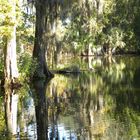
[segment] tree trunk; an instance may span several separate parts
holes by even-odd
[[[33,58],[35,58],[38,64],[38,65],[35,71],[34,76],[34,77],[38,78],[42,78],[46,76],[49,77],[53,76],[51,72],[48,70],[48,66],[47,66],[45,54],[46,50],[46,43],[45,43],[47,38],[46,35],[47,31],[46,30],[47,23],[48,7],[48,1],[46,0],[36,0],[36,5],[35,3],[36,9],[36,26],[35,37],[35,41],[33,53]]]
[[[103,12],[104,0],[96,0],[97,4],[97,8],[98,12],[97,10],[98,13],[96,14],[100,15],[104,13]]]
[[[14,24],[10,26],[11,34],[10,34],[8,38],[7,36],[7,44],[5,48],[4,54],[5,58],[5,81],[9,81],[8,82],[12,80],[14,80],[14,78],[18,78],[19,75],[17,66],[16,51],[16,23],[15,25],[16,17],[16,1],[14,0],[9,0],[9,4],[12,6],[11,15],[12,15],[11,18],[11,23]]]

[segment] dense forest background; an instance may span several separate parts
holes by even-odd
[[[140,127],[140,112],[139,114],[140,106],[140,90],[139,85],[140,81],[139,77],[140,65],[139,56],[132,57],[140,54],[140,0],[0,0],[0,90],[0,135],[3,139],[10,138],[7,134],[9,132],[17,138],[18,135],[26,137],[29,136],[26,132],[37,132],[34,136],[38,135],[38,139],[47,139],[46,133],[51,134],[52,138],[56,138],[54,132],[58,133],[59,121],[59,117],[63,125],[64,123],[67,131],[71,124],[70,135],[72,130],[76,130],[77,137],[89,138],[106,139],[118,139],[139,139]],[[37,126],[35,130],[30,129],[26,131],[25,130],[30,124]],[[60,73],[51,80],[55,73]],[[56,130],[54,126],[58,126]]]
[[[131,1],[133,0],[73,0],[69,1],[65,0],[54,0],[48,1],[38,0],[34,1],[30,0],[0,0],[0,58],[0,77],[6,76],[11,78],[18,77],[20,72],[21,77],[26,77],[33,74],[35,72],[38,77],[42,77],[45,71],[49,76],[49,72],[44,68],[49,66],[43,61],[51,61],[62,55],[66,57],[69,55],[87,55],[85,56],[94,55],[104,55],[121,54],[132,53],[139,54],[140,34],[140,0]],[[8,50],[8,46],[11,46],[11,52],[16,49],[16,52],[12,54],[9,58],[7,56]],[[10,71],[8,67],[14,67],[14,70],[11,72],[4,73],[4,66],[6,71]],[[44,69],[43,73],[40,69]],[[17,62],[18,66],[15,66]],[[9,76],[13,74],[14,72],[13,76]],[[8,63],[8,59],[10,59]]]

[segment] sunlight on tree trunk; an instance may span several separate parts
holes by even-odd
[[[97,5],[98,15],[104,14],[103,13],[104,0],[95,0],[97,1]]]
[[[19,74],[18,73],[17,63],[16,54],[16,22],[15,24],[16,20],[16,1],[14,0],[9,0],[9,4],[10,4],[12,8],[11,11],[12,16],[11,17],[11,25],[12,23],[10,30],[11,28],[11,32],[8,38],[7,39],[7,43],[5,51],[5,77],[6,81],[9,81],[15,79],[13,78],[18,78]]]

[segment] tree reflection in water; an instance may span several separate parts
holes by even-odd
[[[33,98],[34,96],[35,110],[36,117],[37,131],[37,139],[40,140],[48,140],[48,113],[47,108],[46,93],[46,89],[48,84],[50,80],[51,79],[47,79],[45,82],[42,80],[38,80],[34,81],[33,85],[34,87],[35,92],[34,93]]]
[[[17,129],[19,133],[16,132],[21,139],[35,139],[43,140],[47,139],[49,140],[53,139],[66,140],[80,140],[84,139],[88,140],[99,139],[108,140],[112,139],[115,140],[122,139],[127,140],[140,138],[140,111],[139,113],[140,105],[140,88],[139,84],[140,78],[140,72],[139,74],[140,64],[139,57],[132,57],[128,58],[117,58],[108,62],[107,58],[96,61],[94,58],[90,62],[90,66],[95,67],[98,71],[85,71],[78,75],[56,75],[49,83],[41,81],[35,81],[31,89],[27,88],[23,88],[19,90],[12,91],[7,89],[6,94],[5,101],[5,105],[7,124],[7,128],[14,134]],[[0,131],[4,130],[2,118],[2,112],[0,118],[1,123],[0,127]],[[4,109],[3,108],[2,100],[0,97],[0,110]],[[84,69],[86,65],[89,69],[89,66],[86,62],[85,64],[80,64]],[[18,118],[12,121],[10,115]],[[14,99],[14,105],[11,104]]]
[[[77,77],[71,76],[66,77],[64,76],[57,76],[51,81],[51,85],[47,93],[49,102],[49,122],[53,123],[52,119],[51,121],[52,116],[51,112],[56,113],[57,117],[57,126],[59,131],[59,135],[64,132],[65,138],[69,137],[72,132],[73,138],[78,139],[84,139],[88,140],[97,139],[128,139],[139,138],[140,134],[139,132],[140,130],[139,128],[140,124],[138,120],[140,119],[140,114],[139,110],[140,106],[139,99],[140,101],[140,95],[138,94],[140,90],[137,82],[135,81],[139,81],[140,74],[138,70],[140,65],[140,62],[137,57],[128,57],[130,56],[122,58],[107,58],[105,59],[101,58],[101,61],[94,59],[87,62],[92,63],[90,66],[95,66],[98,70],[95,72],[84,72]],[[81,65],[83,68],[84,66],[82,63]],[[90,68],[88,64],[89,69]]]
[[[18,94],[15,94],[15,90],[13,90],[10,88],[6,88],[5,91],[5,115],[6,115],[5,117],[6,121],[7,131],[10,135],[10,133],[13,135],[17,135],[18,128],[17,127],[17,119],[18,103]]]

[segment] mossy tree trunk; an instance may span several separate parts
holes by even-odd
[[[5,82],[6,82],[10,83],[13,79],[14,81],[14,78],[18,78],[19,74],[18,71],[16,53],[16,22],[15,24],[16,20],[16,0],[9,0],[9,4],[11,5],[11,24],[9,28],[10,32],[9,36],[7,38],[7,43],[5,47],[4,56],[5,60],[4,58],[5,62],[4,64],[5,66]]]
[[[47,30],[47,22],[48,18],[47,20],[48,12],[48,0],[36,0],[35,6],[36,8],[36,26],[35,37],[35,41],[33,53],[33,59],[34,57],[37,61],[38,65],[35,71],[34,76],[36,78],[42,78],[46,76],[46,77],[50,77],[53,76],[51,72],[49,71],[46,61],[46,57],[45,57],[47,44],[46,42],[47,36],[46,38]]]

